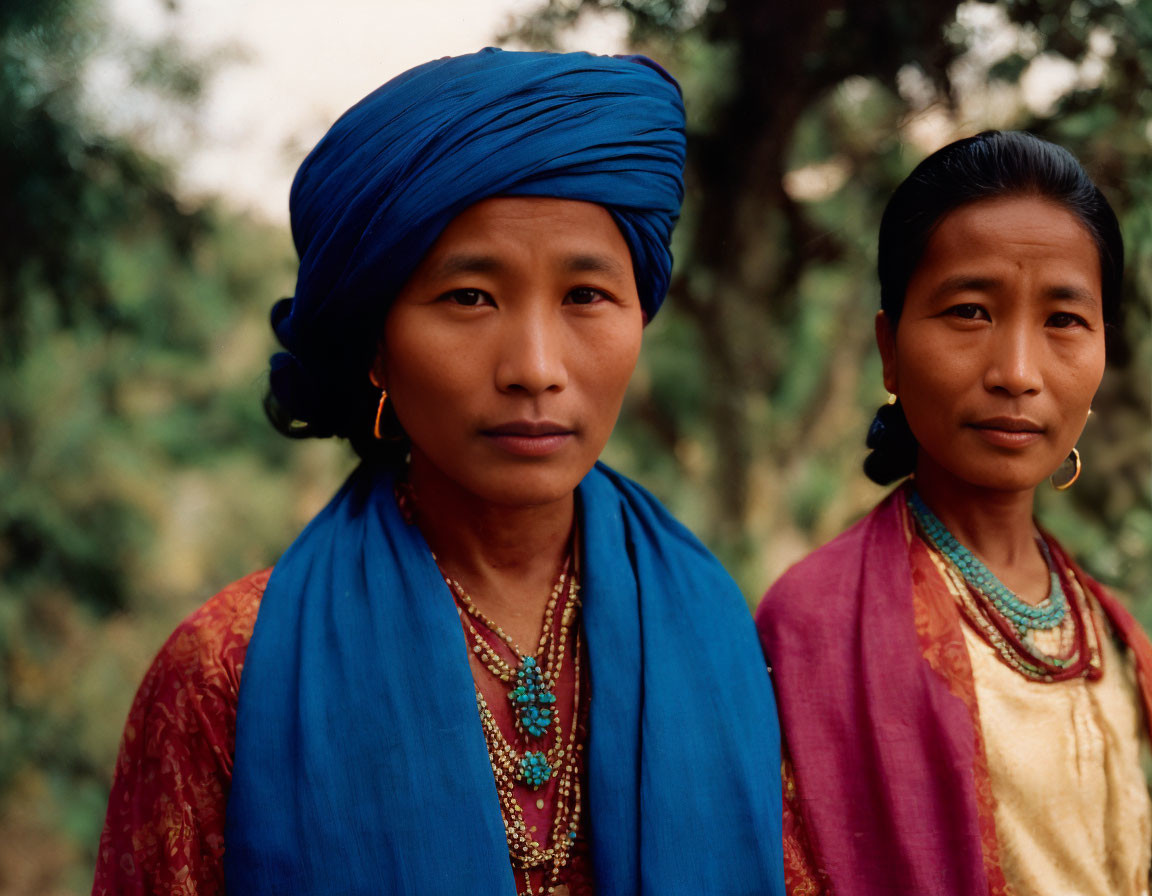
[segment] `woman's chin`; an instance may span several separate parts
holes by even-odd
[[[544,506],[570,498],[588,470],[579,471],[538,469],[513,472],[507,475],[500,475],[474,485],[470,490],[479,498],[491,504],[513,508],[526,508]]]
[[[488,462],[454,467],[451,463],[436,464],[426,457],[418,459],[414,455],[410,475],[418,494],[439,493],[446,496],[455,492],[459,501],[479,502],[509,509],[541,507],[570,499],[580,482],[595,463],[574,458],[511,462]]]
[[[1048,473],[1033,464],[1017,464],[1009,462],[998,462],[952,471],[940,468],[933,470],[917,469],[916,477],[919,482],[930,480],[956,491],[979,492],[1008,494],[1032,492],[1048,478]]]

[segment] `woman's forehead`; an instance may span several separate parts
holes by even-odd
[[[429,252],[429,256],[442,256],[466,250],[470,245],[477,251],[497,252],[503,247],[515,248],[547,243],[569,252],[578,252],[583,245],[590,251],[628,251],[628,246],[611,214],[603,206],[583,201],[546,197],[496,197],[476,203],[449,222]]]
[[[983,200],[962,206],[946,215],[934,229],[912,280],[922,279],[925,274],[940,275],[943,268],[974,269],[998,265],[1018,265],[1029,259],[1044,259],[1049,272],[1066,276],[1074,272],[1092,281],[1098,295],[1101,276],[1099,251],[1094,237],[1074,213],[1059,203],[1038,197],[1017,196]]]

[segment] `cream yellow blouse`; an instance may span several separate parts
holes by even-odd
[[[1099,619],[1104,676],[1093,683],[1083,678],[1053,683],[1032,682],[1006,665],[972,628],[964,624],[993,794],[996,799],[995,820],[1003,872],[1015,896],[1147,896],[1152,862],[1152,805],[1141,764],[1147,741],[1131,651],[1111,637],[1107,623]]]

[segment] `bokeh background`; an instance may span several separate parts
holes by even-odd
[[[987,127],[1025,128],[1070,147],[1086,164],[1119,212],[1128,245],[1127,321],[1110,346],[1110,368],[1081,445],[1086,472],[1070,493],[1042,492],[1041,515],[1094,573],[1127,597],[1145,624],[1152,623],[1152,151],[1152,0],[474,0],[219,3],[215,0],[9,0],[0,3],[0,672],[0,895],[87,892],[118,738],[134,688],[173,624],[225,583],[273,561],[353,466],[345,445],[283,441],[262,419],[263,365],[273,346],[265,317],[273,300],[292,291],[294,265],[285,201],[291,171],[337,113],[386,78],[423,59],[486,45],[638,50],[658,58],[682,81],[691,124],[688,188],[670,300],[648,331],[645,355],[606,458],[652,488],[730,565],[751,603],[788,564],[850,523],[884,494],[860,473],[866,424],[885,397],[872,344],[875,232],[885,197],[920,158],[947,141]]]

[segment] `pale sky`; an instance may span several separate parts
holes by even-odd
[[[537,0],[234,0],[177,0],[177,11],[168,11],[159,0],[108,0],[116,26],[149,41],[175,35],[195,56],[219,54],[244,57],[221,64],[201,108],[190,116],[163,105],[149,105],[127,90],[113,50],[90,74],[91,91],[98,106],[124,126],[150,133],[163,152],[176,158],[185,190],[217,192],[236,205],[257,209],[276,221],[287,221],[287,197],[292,175],[304,155],[342,111],[392,76],[429,59],[469,52],[490,44],[512,17],[537,7]],[[570,47],[604,53],[620,52],[624,38],[621,21],[586,22],[568,41]]]

